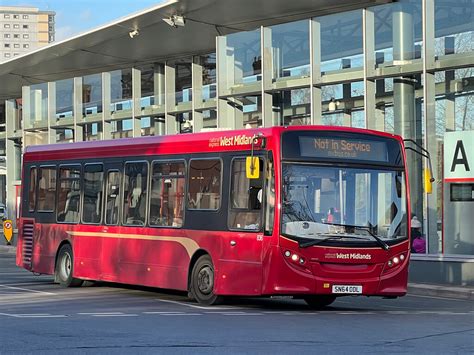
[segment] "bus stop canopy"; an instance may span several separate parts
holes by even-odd
[[[215,48],[216,36],[287,22],[391,2],[390,0],[267,0],[263,1],[247,0],[173,0],[131,15],[84,33],[50,45],[0,64],[0,99],[10,99],[20,97],[22,86],[108,71],[149,62],[159,62],[166,59],[179,58],[187,55],[213,52]],[[185,27],[172,27],[162,20],[174,15],[184,16],[185,20]],[[129,33],[135,29],[140,33],[132,38]]]

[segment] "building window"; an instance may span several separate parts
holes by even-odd
[[[4,34],[4,38],[10,38],[10,34]]]
[[[14,48],[20,48],[20,45],[18,44],[14,44]]]
[[[5,48],[10,48],[10,44],[6,43],[4,45]]]
[[[26,39],[30,38],[29,37],[29,34],[23,34],[23,38]]]
[[[18,53],[14,53],[14,56],[18,56],[20,54]]]
[[[25,44],[24,43],[23,48],[29,48],[29,44]]]
[[[14,20],[15,19],[19,19],[19,15],[13,15]]]
[[[29,25],[23,25],[23,27],[22,25],[23,29],[28,29],[29,27]]]
[[[27,15],[23,15],[23,19],[27,19],[30,17]]]
[[[10,24],[4,24],[4,28],[8,28],[9,29],[11,27]]]
[[[4,57],[7,58],[11,57],[11,54],[9,53],[4,53]]]
[[[20,35],[18,34],[14,34],[14,38],[18,39],[19,37],[20,39]]]
[[[10,14],[4,14],[4,18],[7,19],[11,18],[10,17]]]
[[[19,24],[14,24],[13,27],[15,29],[19,29]]]

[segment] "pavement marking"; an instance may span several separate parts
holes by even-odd
[[[0,313],[0,315],[17,318],[61,318],[68,317],[65,315],[53,315],[45,313],[41,314],[14,314]]]
[[[166,314],[181,314],[185,312],[173,311],[149,311],[147,312],[141,312],[144,314],[159,314],[157,315]]]
[[[81,313],[76,313],[79,315],[88,315],[92,316],[97,315],[122,315],[125,313],[121,312],[83,312]]]
[[[28,292],[37,293],[47,295],[57,295],[57,294],[49,292],[28,289],[16,287],[13,286],[3,285],[0,284],[0,287],[7,288],[7,289],[11,289],[20,290]]]
[[[223,310],[238,309],[242,309],[242,307],[229,307],[209,306],[201,306],[189,304],[184,302],[168,300],[158,299],[156,299],[157,301],[169,303],[176,304],[183,306],[185,306],[198,309],[202,309],[213,310],[213,309],[218,310]]]
[[[160,314],[163,316],[201,316],[204,314],[200,313],[181,313],[171,314],[167,313],[169,314]]]

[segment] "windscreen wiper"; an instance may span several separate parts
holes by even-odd
[[[329,240],[338,239],[363,239],[358,237],[353,236],[341,235],[332,235],[322,239],[316,239],[306,242],[300,242],[299,245],[300,248],[306,248],[312,246],[317,245],[321,243]]]
[[[372,231],[373,226],[372,225],[368,226],[361,226],[344,224],[328,223],[324,223],[324,224],[344,227],[356,229],[363,230],[367,231],[376,241],[383,250],[388,251],[391,247],[386,243],[378,236],[374,233]]]

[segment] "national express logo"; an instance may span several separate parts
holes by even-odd
[[[326,259],[350,260],[371,260],[371,256],[370,254],[352,253],[326,253],[325,256]]]
[[[250,145],[252,141],[252,136],[240,135],[236,135],[236,136],[225,137],[227,136],[212,138],[209,141],[209,147],[213,148],[218,147],[228,147],[233,146]]]

